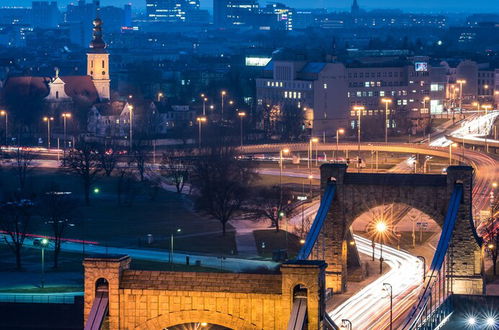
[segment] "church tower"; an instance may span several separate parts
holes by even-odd
[[[91,76],[93,83],[96,88],[101,101],[110,100],[110,87],[109,64],[109,55],[106,49],[107,46],[102,37],[102,21],[100,18],[96,18],[93,22],[93,37],[89,47],[89,51],[87,55],[87,75]]]
[[[351,13],[353,16],[357,16],[360,12],[360,8],[357,2],[357,0],[354,0],[352,5],[351,8]]]

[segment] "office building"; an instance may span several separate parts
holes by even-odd
[[[247,25],[251,24],[259,13],[259,6],[258,1],[254,0],[213,0],[213,6],[214,24],[219,27],[226,27],[236,25]]]
[[[31,12],[32,16],[32,23],[33,27],[38,28],[56,28],[60,22],[61,15],[57,6],[57,2],[55,1],[50,2],[46,1],[32,1],[32,8]]]

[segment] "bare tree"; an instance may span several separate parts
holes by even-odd
[[[101,171],[99,164],[99,155],[90,145],[84,142],[80,142],[76,147],[69,151],[63,162],[68,171],[80,177],[82,183],[86,206],[90,205],[90,192],[91,186],[96,179],[97,174]]]
[[[256,177],[252,164],[245,161],[240,161],[236,159],[236,155],[233,149],[229,147],[214,147],[208,149],[206,154],[201,156],[194,161],[192,182],[196,191],[196,205],[198,209],[206,212],[221,222],[223,235],[226,233],[226,224],[235,214],[240,208],[243,202],[247,198],[249,190],[249,185]]]
[[[281,190],[279,186],[273,186],[271,187],[265,187],[255,190],[254,198],[250,202],[250,208],[254,214],[255,214],[259,217],[263,217],[269,219],[276,231],[280,231],[280,220],[285,216],[289,218],[294,215],[294,211],[293,196],[291,190],[284,188]]]
[[[51,227],[53,235],[54,249],[54,262],[53,267],[58,269],[59,254],[60,254],[62,239],[64,234],[69,226],[72,219],[75,213],[77,203],[72,197],[70,192],[62,192],[54,187],[54,189],[45,193],[41,198],[40,207],[40,214],[43,220]]]
[[[161,172],[163,176],[170,180],[176,186],[177,193],[181,193],[188,179],[189,175],[189,166],[185,160],[185,159],[164,153],[163,156],[161,166]]]
[[[111,146],[112,147],[106,148],[108,147],[103,147],[99,148],[98,153],[99,157],[98,158],[99,166],[104,172],[107,177],[110,177],[112,173],[116,167],[118,160],[118,156],[119,154],[115,148]]]
[[[19,190],[24,193],[28,175],[33,169],[35,167],[33,163],[34,157],[33,153],[29,150],[25,148],[18,147],[15,152],[12,159],[11,163],[13,166],[13,170],[18,179],[19,186]]]
[[[19,199],[14,201],[1,204],[0,207],[0,227],[4,233],[4,239],[6,243],[16,256],[16,265],[17,269],[22,269],[21,254],[25,239],[28,232],[32,214],[33,202],[27,199]]]

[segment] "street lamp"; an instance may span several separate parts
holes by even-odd
[[[311,138],[309,141],[309,149],[308,166],[309,170],[311,170],[311,158],[313,157],[312,146],[313,143],[318,143],[319,141],[319,139],[317,138]]]
[[[375,226],[375,228],[377,232],[380,236],[380,274],[382,274],[383,270],[383,255],[382,257],[383,249],[383,242],[382,238],[388,228],[387,224],[383,221],[378,221]]]
[[[45,259],[44,254],[45,249],[48,245],[49,242],[47,238],[43,238],[40,243],[41,247],[41,288],[44,288],[45,280]]]
[[[134,109],[133,105],[129,104],[128,103],[129,115],[129,146],[130,152],[132,151],[133,147],[133,109]]]
[[[456,147],[458,145],[455,143],[451,143],[449,146],[449,166],[453,165],[452,164],[452,147]]]
[[[341,128],[336,130],[336,153],[337,153],[336,157],[340,156],[339,155],[339,136],[340,134],[344,134],[345,130]]]
[[[64,147],[64,151],[66,148],[66,144],[67,140],[66,135],[67,137],[67,119],[70,118],[71,118],[72,114],[70,113],[63,113],[62,115],[63,119],[64,135],[64,141],[63,145]]]
[[[383,283],[383,291],[388,291],[390,300],[390,330],[394,329],[393,328],[393,288],[391,284],[387,283]]]
[[[389,142],[388,141],[388,132],[389,120],[388,115],[390,110],[389,109],[389,104],[393,103],[392,102],[392,100],[388,98],[384,98],[383,97],[382,102],[385,103],[385,143]],[[360,123],[360,120],[359,121]]]
[[[362,113],[365,109],[365,107],[363,106],[355,106],[354,105],[353,110],[357,112],[358,117],[357,124],[358,146],[358,161],[360,161],[360,153],[361,133],[361,117]],[[358,169],[360,173],[360,164],[358,164]]]
[[[243,145],[243,120],[246,115],[247,114],[243,111],[237,112],[240,119],[240,142],[241,148]]]
[[[346,319],[342,319],[341,322],[342,322],[341,329],[351,330],[353,329],[352,324],[352,322],[350,320]]]
[[[199,147],[201,147],[202,139],[201,141],[202,136],[201,135],[201,131],[202,123],[205,123],[207,120],[208,119],[204,116],[199,116],[201,117],[197,117],[196,119],[198,123],[198,143]]]
[[[488,114],[488,110],[492,109],[493,108],[492,105],[488,104],[484,104],[483,106],[482,104],[482,107],[485,111],[486,116]]]
[[[174,232],[172,232],[171,235],[170,244],[171,242],[170,251],[170,256],[171,270],[173,270],[173,265],[174,261],[173,259],[174,241]],[[177,228],[176,231],[176,233],[180,233],[181,232],[181,228]]]
[[[478,102],[473,102],[472,105],[477,107],[477,112],[480,113],[481,107],[480,103]]]
[[[309,174],[308,178],[309,180],[309,193],[311,198],[313,197],[312,194],[312,183],[313,175]]]
[[[162,92],[159,92],[157,95],[157,101],[160,102],[164,95]]]
[[[207,96],[206,98],[205,95],[206,94],[201,94],[201,96],[203,103],[203,116],[206,116],[206,103],[208,100]]]
[[[279,177],[280,183],[280,202],[282,205],[282,179],[283,161],[283,154],[287,154],[291,151],[287,148],[280,150],[280,159],[279,163],[280,169],[280,173]]]
[[[221,119],[223,122],[224,114],[224,98],[226,95],[227,94],[225,90],[222,90],[221,95]]]
[[[4,110],[1,110],[0,112],[0,116],[5,116],[5,144],[7,147],[8,143],[8,112]]]
[[[52,117],[43,117],[43,121],[47,123],[47,133],[48,149],[52,148],[51,147],[51,143],[50,141],[51,135],[51,127],[50,122],[54,120],[54,118]]]
[[[462,103],[463,89],[463,85],[466,84],[466,80],[460,79],[456,81],[460,86],[459,90],[460,94],[459,103],[460,113],[462,113]]]

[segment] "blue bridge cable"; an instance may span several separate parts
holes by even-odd
[[[306,260],[310,255],[321,231],[324,224],[336,191],[336,183],[332,182],[327,184],[320,206],[313,223],[307,236],[304,244],[300,250],[297,256],[297,260]]]
[[[428,278],[430,279],[426,285],[422,294],[415,308],[406,321],[404,325],[403,329],[414,329],[414,326],[421,317],[423,313],[424,309],[428,302],[433,284],[431,280],[435,278],[435,276],[442,268],[452,238],[452,234],[454,230],[460,205],[463,197],[463,184],[457,184],[454,188],[450,199],[441,235],[430,268],[431,273]]]

